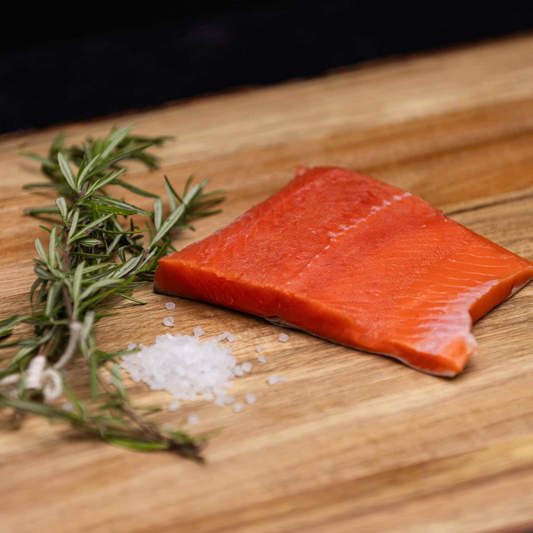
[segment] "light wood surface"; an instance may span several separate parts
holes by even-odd
[[[203,402],[191,403],[174,413],[162,412],[157,420],[178,426],[193,412],[201,419],[194,433],[223,429],[206,450],[207,465],[201,466],[167,455],[129,452],[75,437],[64,427],[31,417],[20,432],[11,432],[7,418],[0,417],[0,532],[129,532],[273,532],[518,532],[533,528],[533,288],[529,286],[485,317],[473,328],[482,349],[460,377],[452,380],[423,375],[389,359],[344,348],[294,331],[285,345],[276,341],[280,330],[258,318],[181,299],[172,313],[163,308],[169,298],[152,293],[148,287],[138,292],[148,306],[123,305],[120,317],[109,318],[98,327],[98,341],[110,351],[134,342],[151,343],[163,331],[162,318],[172,314],[177,319],[173,332],[189,333],[200,324],[210,336],[228,330],[237,335],[233,348],[238,360],[254,363],[251,373],[235,380],[234,395],[254,392],[259,400],[240,414]],[[216,230],[287,183],[295,165],[337,165],[352,168],[411,191],[444,210],[461,223],[528,259],[533,259],[533,37],[526,36],[441,53],[380,63],[312,80],[200,99],[128,116],[62,127],[69,140],[105,133],[112,124],[135,123],[138,133],[173,135],[177,139],[158,152],[164,159],[164,168],[151,174],[132,164],[129,180],[146,188],[162,191],[162,175],[166,173],[179,188],[191,172],[229,191],[223,214],[198,222],[196,235],[187,231],[175,245],[181,247]],[[51,199],[19,189],[23,183],[43,180],[32,164],[18,157],[22,149],[44,153],[59,128],[0,139],[0,221],[2,248],[0,259],[0,318],[27,309],[27,293],[32,280],[33,241],[40,231],[35,220],[22,216],[23,206],[51,204]],[[168,404],[170,397],[130,382],[133,399],[140,404]],[[287,382],[270,388],[265,381],[272,372],[288,377]],[[255,345],[263,344],[267,364],[256,363]],[[82,364],[69,371],[78,383],[85,379]]]

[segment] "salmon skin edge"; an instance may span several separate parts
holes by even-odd
[[[153,285],[154,292],[171,297],[183,299],[223,308],[242,313],[265,320],[271,324],[276,326],[303,332],[318,338],[347,348],[361,351],[365,353],[383,356],[397,361],[405,365],[410,368],[431,376],[446,378],[453,378],[460,374],[467,365],[472,355],[479,353],[479,349],[476,345],[468,357],[468,359],[463,368],[459,371],[452,371],[452,370],[436,372],[416,367],[400,356],[386,353],[373,351],[359,347],[352,346],[321,336],[290,323],[279,317],[265,317],[229,307],[219,305],[204,301],[177,295],[166,292],[160,289],[155,281]],[[508,296],[503,300],[495,305],[493,309],[504,303],[527,285],[533,281],[533,278],[528,280],[520,286],[514,288]],[[476,322],[472,321],[472,325]]]
[[[278,317],[263,317],[228,307],[222,306],[226,309],[241,313],[247,314],[254,317],[262,319],[276,326],[303,332],[312,336],[331,343],[351,349],[358,350],[370,354],[383,356],[397,361],[410,368],[431,376],[447,378],[453,378],[459,374],[458,372],[443,372],[439,373],[421,369],[411,365],[409,362],[399,356],[357,348],[326,338],[288,323]],[[163,291],[154,282],[154,292],[175,298],[198,302],[207,305],[219,306],[215,304],[181,296],[177,296]]]

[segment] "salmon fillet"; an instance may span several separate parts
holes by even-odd
[[[472,323],[513,294],[533,278],[533,264],[456,223],[418,197],[370,177],[340,168],[297,168],[297,178],[276,194],[247,212],[231,224],[210,236],[160,260],[155,279],[155,289],[160,292],[202,301],[254,314],[347,346],[393,357],[420,371],[451,377],[462,371],[471,356],[478,352],[478,345],[472,333]]]

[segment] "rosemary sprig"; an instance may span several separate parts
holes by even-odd
[[[165,175],[165,188],[170,212],[165,219],[160,196],[134,186],[123,180],[125,160],[137,160],[151,169],[157,168],[158,160],[146,150],[151,146],[164,144],[168,137],[151,138],[132,135],[129,127],[112,130],[104,139],[88,139],[79,146],[65,147],[62,134],[53,142],[47,157],[34,154],[22,154],[40,163],[48,182],[25,186],[32,189],[56,190],[59,196],[53,206],[25,209],[26,213],[33,216],[44,215],[55,218],[52,226],[41,226],[50,236],[46,248],[40,238],[36,238],[35,281],[30,289],[31,316],[11,316],[0,322],[0,348],[17,348],[14,357],[0,369],[0,408],[14,409],[14,426],[19,426],[25,412],[68,422],[74,427],[115,445],[140,450],[171,450],[185,457],[199,459],[205,439],[195,439],[180,431],[166,431],[149,421],[132,405],[120,375],[118,358],[126,352],[107,352],[97,348],[94,327],[99,320],[112,314],[103,305],[112,296],[144,304],[131,295],[134,290],[152,280],[159,259],[173,250],[169,236],[174,229],[189,228],[191,220],[219,212],[215,208],[223,201],[222,191],[203,192],[209,180],[193,185],[190,178],[180,197]],[[78,353],[87,365],[91,395],[90,402],[85,402],[74,394],[64,369]],[[117,185],[142,196],[154,198],[154,211],[150,212],[110,195],[105,188],[109,185]],[[16,326],[21,323],[32,325],[33,335],[9,342]],[[72,407],[69,412],[53,404],[65,392]],[[145,227],[135,225],[133,217],[145,217]],[[103,369],[111,376],[109,382],[102,378]],[[126,223],[122,225],[118,217],[124,217]]]

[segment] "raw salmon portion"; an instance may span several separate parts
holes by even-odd
[[[453,376],[462,371],[471,355],[479,352],[471,324],[533,279],[533,264],[456,223],[418,197],[370,177],[339,168],[298,168],[296,179],[279,192],[247,212],[230,225],[208,237],[160,260],[155,279],[156,291],[203,301],[268,318],[344,345],[393,357],[419,370],[443,376]]]

